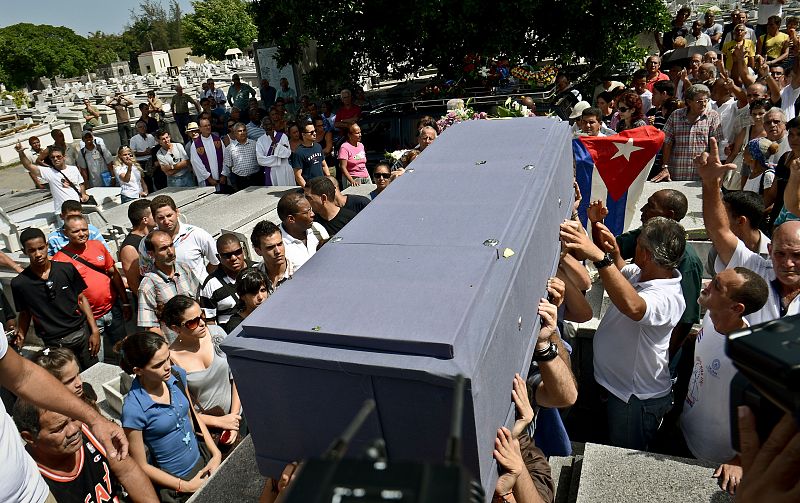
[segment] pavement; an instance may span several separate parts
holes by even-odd
[[[0,187],[7,189],[11,189],[15,191],[26,190],[34,188],[32,180],[25,169],[20,165],[16,165],[0,169]]]

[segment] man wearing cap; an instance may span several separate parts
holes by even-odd
[[[96,142],[93,133],[89,130],[84,132],[82,137],[84,145],[76,159],[76,163],[83,177],[88,183],[88,187],[100,187],[109,186],[114,184],[113,164],[114,158],[113,154],[101,142]],[[109,173],[108,179],[104,180],[103,173]]]
[[[196,111],[199,113],[201,109],[199,104],[195,99],[188,95],[183,93],[183,87],[179,84],[175,86],[176,94],[172,97],[170,105],[174,118],[184,142],[190,141],[186,131],[187,126],[190,121],[189,108],[188,109],[190,103],[194,105]]]
[[[83,103],[85,107],[82,111],[83,118],[86,121],[83,127],[84,131],[90,131],[99,126],[100,124],[100,115],[96,108],[92,106],[88,99],[84,99]]]
[[[573,131],[580,131],[582,127],[582,122],[581,117],[584,110],[591,108],[591,106],[588,102],[584,101],[580,101],[573,106],[571,114],[569,116],[569,121],[573,123]]]
[[[196,182],[189,157],[189,156],[181,143],[172,143],[169,132],[165,130],[159,130],[156,134],[158,143],[161,147],[157,152],[156,156],[162,171],[167,177],[167,187],[191,187],[196,186]],[[190,128],[194,123],[189,123]]]

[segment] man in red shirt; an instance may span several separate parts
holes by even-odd
[[[53,257],[54,261],[72,263],[80,274],[87,286],[83,293],[89,302],[94,317],[101,334],[105,334],[106,343],[109,349],[103,357],[104,349],[100,350],[100,358],[109,363],[115,362],[111,348],[118,341],[125,337],[125,320],[131,319],[131,309],[122,279],[115,266],[115,261],[103,244],[98,241],[88,239],[88,223],[84,215],[73,215],[65,221],[64,232],[69,240],[68,244]],[[121,306],[116,300],[121,299]]]
[[[647,58],[645,65],[645,69],[647,70],[647,79],[645,87],[652,93],[654,84],[659,81],[664,80],[669,80],[669,76],[660,71],[661,59],[658,55],[652,55]]]
[[[342,89],[340,96],[343,105],[337,109],[335,127],[339,129],[341,137],[347,138],[350,126],[360,120],[361,116],[361,108],[357,105],[353,103],[351,90],[346,89]]]

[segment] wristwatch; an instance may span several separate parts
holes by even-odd
[[[592,263],[598,271],[613,264],[614,264],[614,260],[612,256],[607,252],[602,260],[598,261]]]
[[[535,350],[533,356],[533,361],[540,362],[545,362],[550,361],[554,359],[558,356],[558,346],[551,341],[549,341],[549,346],[543,350]]]

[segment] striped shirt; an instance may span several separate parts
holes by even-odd
[[[234,175],[243,176],[248,176],[259,172],[261,168],[258,163],[256,155],[256,140],[249,139],[244,143],[240,143],[233,139],[228,146],[224,149],[223,172],[226,176],[232,171]]]
[[[142,328],[160,327],[159,318],[161,311],[166,303],[176,295],[181,294],[197,299],[199,287],[199,281],[188,265],[176,262],[174,275],[170,278],[161,271],[157,269],[144,275],[139,286],[138,298],[137,325]],[[167,328],[163,333],[173,335],[167,339],[171,342],[177,335]]]
[[[672,143],[671,159],[664,159],[664,164],[668,165],[670,176],[673,181],[699,181],[700,177],[693,163],[695,157],[708,149],[710,137],[715,137],[718,143],[722,140],[721,122],[718,112],[711,110],[707,110],[703,113],[691,124],[687,118],[687,108],[681,108],[673,112],[669,117],[664,127],[665,138],[664,143]]]

